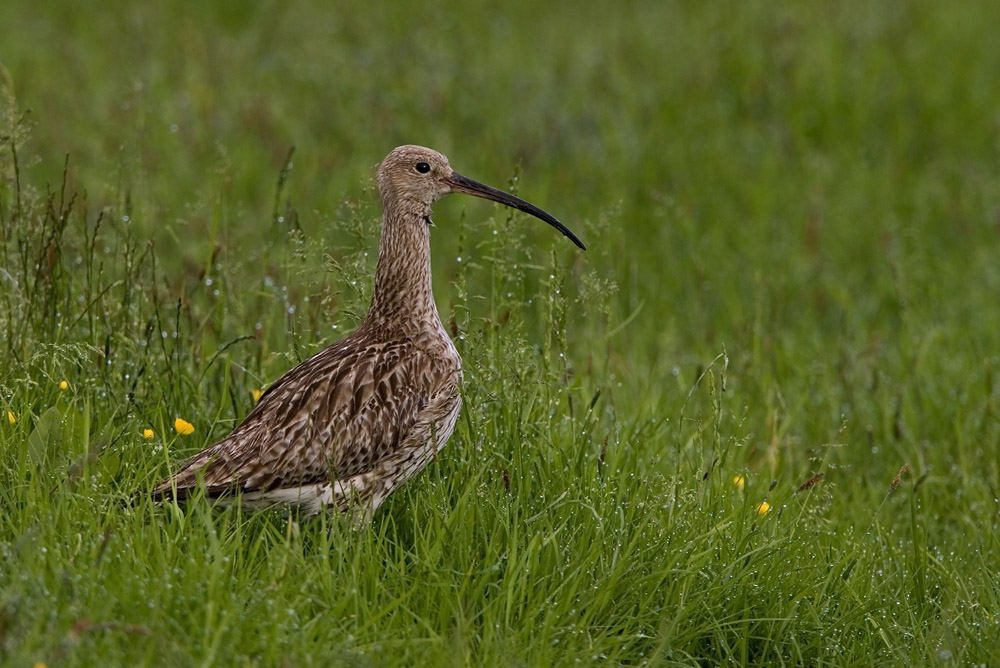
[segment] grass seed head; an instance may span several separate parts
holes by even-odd
[[[895,491],[899,486],[901,481],[901,477],[908,472],[910,467],[909,464],[904,464],[896,475],[893,479],[890,486],[890,492]]]
[[[815,485],[822,480],[825,474],[822,471],[813,475],[798,487],[795,493],[797,494],[806,491],[810,489]]]

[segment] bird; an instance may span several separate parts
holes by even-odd
[[[442,322],[432,294],[430,239],[432,203],[448,193],[462,193],[497,202],[527,213],[556,228],[582,250],[587,249],[577,236],[556,218],[527,201],[457,173],[443,154],[423,146],[405,145],[393,149],[377,167],[377,185],[383,214],[373,294],[369,311],[356,331],[289,370],[267,389],[247,416],[228,436],[183,461],[169,478],[152,489],[155,501],[184,500],[202,486],[206,496],[223,504],[239,503],[244,508],[255,509],[279,505],[299,508],[307,517],[328,510],[352,515],[356,524],[365,524],[390,494],[424,468],[444,446],[454,430],[461,408],[462,361]]]

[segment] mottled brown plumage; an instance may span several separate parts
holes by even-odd
[[[451,436],[460,411],[461,358],[440,320],[431,290],[430,249],[431,204],[450,192],[462,192],[507,204],[547,221],[584,249],[583,245],[561,222],[529,203],[455,173],[444,156],[421,146],[401,146],[390,152],[378,169],[378,187],[384,214],[373,298],[369,312],[358,330],[287,372],[265,392],[254,409],[229,436],[188,459],[172,477],[152,490],[155,498],[186,498],[202,481],[208,496],[228,500],[238,498],[244,506],[260,507],[281,503],[299,505],[309,514],[328,508],[354,512],[357,519],[364,522],[394,489],[421,470]]]

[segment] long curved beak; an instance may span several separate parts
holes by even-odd
[[[585,246],[576,235],[557,219],[543,210],[528,202],[508,193],[475,181],[453,171],[447,180],[453,192],[463,193],[500,203],[527,213],[546,222],[561,232],[581,249],[586,250]]]

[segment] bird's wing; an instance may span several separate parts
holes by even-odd
[[[202,478],[207,492],[211,497],[238,489],[245,491],[265,491],[346,478],[371,470],[379,460],[395,452],[417,423],[427,422],[429,412],[457,394],[460,377],[459,363],[442,365],[410,342],[386,343],[363,342],[347,337],[286,373],[268,389],[246,419],[226,438],[188,459],[171,479],[154,488],[154,496],[184,498]]]

